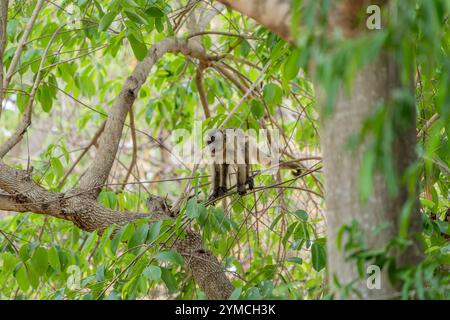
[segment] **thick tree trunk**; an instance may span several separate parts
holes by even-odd
[[[358,182],[362,159],[367,144],[360,145],[357,151],[352,152],[346,147],[351,136],[359,133],[365,119],[371,115],[379,103],[388,100],[392,95],[393,90],[399,86],[399,69],[393,59],[386,54],[382,54],[377,60],[358,72],[353,82],[352,92],[350,96],[341,91],[334,106],[332,115],[326,118],[323,124],[321,138],[323,154],[325,180],[328,234],[328,265],[331,284],[335,275],[341,284],[346,285],[358,278],[355,260],[346,261],[344,252],[337,249],[336,242],[336,236],[342,226],[351,224],[352,220],[356,221],[361,229],[364,241],[368,248],[381,248],[398,234],[400,213],[407,198],[407,191],[403,188],[395,199],[388,195],[384,177],[380,173],[375,174],[373,181],[373,193],[365,203],[360,202]],[[395,128],[396,134],[393,149],[397,172],[400,177],[415,159],[416,131],[415,121],[412,120],[408,128],[403,130]],[[388,298],[396,296],[396,288],[389,283],[386,273],[384,269],[381,275],[381,289],[371,289],[367,287],[365,278],[357,281],[354,288],[358,290],[362,298]],[[414,263],[420,255],[420,249],[416,245],[402,257],[400,263]],[[411,217],[411,231],[418,231],[420,223],[420,217],[417,210],[413,210]],[[373,230],[385,223],[389,223],[389,227],[375,235]],[[413,115],[416,110],[410,110]],[[411,114],[411,120],[416,117]]]
[[[379,173],[375,175],[373,183],[373,193],[364,205],[359,200],[358,181],[365,144],[352,154],[346,147],[349,137],[359,133],[364,121],[375,109],[378,103],[391,97],[393,90],[399,86],[399,70],[392,58],[383,53],[377,60],[358,72],[354,79],[352,92],[348,96],[342,91],[334,105],[333,114],[325,120],[321,135],[324,163],[324,174],[326,190],[326,204],[328,231],[328,264],[330,279],[329,283],[333,283],[333,276],[337,276],[341,284],[347,284],[358,278],[355,262],[346,261],[344,254],[336,249],[336,236],[342,226],[356,220],[362,229],[364,241],[368,248],[380,248],[398,234],[400,213],[407,198],[406,189],[402,189],[396,198],[389,197],[383,176]],[[291,1],[277,0],[217,0],[251,18],[291,43],[296,36],[290,33]],[[365,0],[345,0],[333,2],[334,7],[329,18],[330,27],[341,29],[346,37],[353,37],[365,31],[365,22],[357,17],[371,4],[385,5],[390,2],[386,0],[369,1]],[[414,111],[412,109],[409,127],[404,129],[395,128],[393,154],[398,176],[402,175],[408,166],[415,160],[416,130]],[[359,290],[362,298],[390,298],[396,296],[396,289],[388,283],[386,273],[382,273],[381,289],[368,290],[365,279],[356,283],[356,289]],[[414,264],[420,256],[420,249],[416,241],[411,249],[398,260],[400,264]],[[411,232],[419,231],[420,220],[416,204],[411,215]],[[377,226],[386,222],[390,224],[389,228],[373,237],[373,232]]]

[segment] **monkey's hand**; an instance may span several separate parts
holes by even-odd
[[[243,185],[238,185],[238,192],[240,196],[241,194],[241,196],[246,194],[246,189],[245,184]]]
[[[249,190],[253,190],[254,188],[254,181],[253,177],[247,177],[246,182],[246,183],[248,186]]]
[[[224,187],[219,187],[216,191],[209,196],[208,201],[212,201],[226,194],[227,192],[226,188]]]

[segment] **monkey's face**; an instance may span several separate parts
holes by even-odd
[[[208,131],[205,138],[206,145],[217,150],[222,144],[223,138],[223,134],[221,130],[217,129],[212,129]]]

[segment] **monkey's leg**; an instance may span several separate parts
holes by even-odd
[[[254,182],[253,178],[250,173],[250,153],[249,149],[250,149],[249,145],[249,141],[248,137],[246,137],[245,144],[245,164],[246,164],[245,168],[246,174],[246,178],[245,183],[248,184],[249,191],[254,189]]]
[[[247,168],[247,176],[246,183],[248,186],[249,190],[253,190],[254,188],[254,181],[253,176],[252,178],[249,174],[248,166]]]
[[[221,165],[219,164],[213,164],[212,167],[212,181],[213,185],[212,189],[212,193],[208,199],[211,200],[216,198],[220,195],[221,189],[221,182],[220,184],[221,176]]]
[[[246,186],[247,178],[246,165],[237,165],[237,189],[239,194],[242,195],[246,194]]]
[[[221,165],[221,173],[220,186],[219,191],[220,195],[222,195],[226,194],[228,190],[227,185],[228,174],[229,164],[224,163],[224,164]]]

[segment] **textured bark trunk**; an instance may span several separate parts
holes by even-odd
[[[364,241],[369,248],[378,248],[383,246],[398,233],[400,211],[407,198],[407,192],[404,187],[396,198],[389,197],[383,176],[376,174],[373,183],[373,193],[368,201],[364,204],[359,201],[358,182],[362,157],[367,146],[363,145],[353,154],[345,147],[350,136],[359,133],[364,121],[374,110],[378,103],[389,98],[395,88],[399,86],[399,69],[391,57],[383,53],[378,60],[358,72],[353,82],[353,91],[349,97],[342,90],[334,105],[334,113],[324,121],[321,136],[321,141],[323,152],[328,228],[328,251],[330,283],[333,283],[333,275],[337,276],[341,283],[347,284],[358,278],[355,262],[346,261],[342,252],[336,249],[336,236],[342,225],[351,223],[353,219],[357,221],[362,229]],[[217,0],[252,18],[291,43],[295,35],[290,34],[291,1],[277,0]],[[366,0],[341,0],[333,3],[334,7],[330,12],[329,23],[330,28],[340,28],[346,37],[353,37],[366,30],[364,20],[357,19],[369,4],[387,5],[389,1],[385,0],[370,1]],[[402,175],[406,169],[415,159],[416,131],[414,110],[412,110],[408,129],[395,128],[393,154],[398,176]],[[362,298],[392,297],[396,295],[396,288],[390,285],[385,271],[382,275],[380,290],[369,290],[366,285],[366,280],[356,282],[356,289],[360,291]],[[422,253],[416,241],[411,249],[399,258],[400,264],[414,264]],[[420,230],[420,220],[417,204],[413,210],[410,227],[411,233]],[[391,227],[374,236],[372,231],[382,223],[390,223]]]
[[[359,196],[359,187],[358,182],[362,158],[368,144],[363,144],[354,152],[350,152],[346,146],[350,136],[359,133],[364,121],[375,109],[380,101],[387,101],[392,95],[393,90],[399,86],[399,69],[393,59],[386,54],[382,54],[377,60],[358,72],[353,82],[352,94],[348,96],[341,90],[334,105],[333,114],[324,120],[321,137],[323,153],[326,196],[328,235],[328,254],[330,283],[334,282],[332,277],[337,276],[341,284],[348,284],[359,277],[355,261],[346,261],[344,253],[336,248],[336,236],[342,225],[350,225],[353,220],[357,221],[363,234],[363,240],[369,248],[380,248],[387,244],[392,238],[398,234],[401,209],[407,198],[407,192],[405,188],[401,189],[398,196],[394,198],[388,195],[384,178],[380,173],[375,174],[373,181],[373,192],[366,203],[361,203]],[[416,131],[414,110],[411,110],[411,123],[407,129],[395,128],[396,134],[394,141],[393,149],[397,172],[400,177],[415,159]],[[365,278],[356,282],[355,287],[360,293],[362,298],[385,298],[395,296],[397,290],[388,281],[387,274],[384,270],[381,274],[381,288],[371,290],[367,287]],[[420,255],[419,245],[415,244],[401,259],[400,263],[413,264]],[[411,231],[419,231],[420,217],[416,206],[411,216]],[[374,231],[377,227],[386,222],[391,226],[374,236]],[[358,297],[353,294],[352,298]]]

